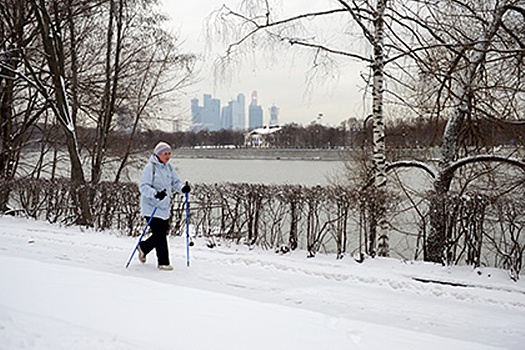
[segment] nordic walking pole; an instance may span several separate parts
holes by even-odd
[[[190,265],[190,253],[189,246],[190,248],[189,233],[189,194],[187,191],[185,194],[186,218],[186,257],[187,267],[191,266]]]
[[[150,224],[157,210],[157,206],[156,206],[153,211],[137,243],[125,267],[128,268],[133,257],[138,248],[141,241],[146,232],[146,231]]]

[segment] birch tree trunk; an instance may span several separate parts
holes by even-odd
[[[378,248],[377,252],[379,256],[389,256],[389,250],[387,224],[384,215],[384,194],[386,187],[386,165],[385,142],[383,107],[384,77],[384,17],[386,6],[386,0],[377,0],[376,17],[374,23],[375,30],[374,41],[373,86],[372,92],[373,102],[372,106],[373,124],[373,158],[375,170],[374,177],[375,197],[378,202],[375,206],[377,210],[370,214],[377,217],[371,221],[377,223],[377,227],[371,227],[371,232],[376,232],[377,242]]]

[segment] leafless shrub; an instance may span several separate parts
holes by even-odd
[[[484,263],[490,266],[507,269],[510,273],[510,277],[514,280],[518,280],[522,268],[525,249],[525,200],[523,195],[512,198],[499,197],[491,201],[491,209],[486,215],[486,228],[484,232],[485,244],[487,248],[487,252],[484,257]]]
[[[372,250],[374,237],[369,235],[366,230],[377,194],[340,185],[319,186],[240,184],[200,184],[193,186],[190,198],[190,219],[193,235],[206,239],[210,249],[217,244],[245,244],[251,247],[258,246],[284,254],[299,248],[305,250],[308,257],[315,257],[318,252],[335,253],[337,259],[343,258],[353,246],[351,253],[359,252],[361,258]],[[447,256],[452,263],[471,265],[475,267],[486,266],[508,269],[513,279],[518,279],[522,267],[525,248],[525,199],[518,194],[504,196],[475,191],[456,193],[451,192],[445,203],[450,218],[445,224],[447,232]],[[92,198],[92,208],[96,215],[92,226],[98,230],[113,230],[128,235],[138,235],[146,223],[139,213],[139,192],[136,184],[103,182],[96,185],[79,187],[66,180],[38,180],[23,179],[0,183],[3,188],[9,188],[11,194],[10,205],[30,217],[64,225],[74,225],[80,213],[75,199],[79,191],[88,192]],[[413,226],[421,228],[416,237],[408,230],[392,230],[391,238],[404,240],[401,248],[394,250],[398,257],[412,256],[417,260],[425,245],[427,213],[422,210]],[[172,208],[171,235],[185,235],[185,196],[175,195]],[[385,207],[389,217],[408,215],[405,210],[397,210],[398,206],[393,204]],[[407,200],[397,196],[389,199],[388,203]],[[422,206],[421,202],[411,201],[412,208]]]
[[[45,220],[52,223],[57,223],[65,225],[72,225],[77,223],[77,218],[81,215],[77,198],[79,193],[89,194],[92,200],[91,205],[95,215],[91,226],[99,230],[105,230],[109,229],[118,230],[129,235],[134,235],[139,222],[138,187],[134,184],[109,183],[105,182],[94,185],[86,184],[79,186],[66,179],[20,179],[2,183],[2,186],[8,186],[11,191],[11,207],[17,208],[31,218]]]

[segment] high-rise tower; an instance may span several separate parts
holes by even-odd
[[[200,102],[196,98],[191,100],[191,109],[193,126],[192,127],[193,130],[200,130],[204,129],[211,130],[219,130],[221,126],[220,123],[220,100],[212,98],[211,94],[203,94],[203,106],[199,106],[198,102]]]
[[[279,108],[274,105],[269,109],[270,113],[270,121],[269,126],[274,126],[279,125],[278,117],[279,109]]]
[[[239,93],[236,100],[231,101],[232,126],[233,130],[245,130],[246,126],[245,99],[245,94]]]
[[[249,108],[249,129],[254,129],[259,128],[263,126],[263,112],[262,107],[258,105],[257,91],[253,91],[251,97],[251,102]]]

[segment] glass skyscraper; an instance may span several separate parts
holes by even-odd
[[[252,130],[257,128],[261,128],[263,125],[263,112],[262,107],[258,105],[257,92],[258,91],[253,91],[251,98],[251,102],[249,108],[249,129]]]
[[[215,99],[209,94],[203,94],[203,106],[199,106],[198,102],[200,102],[196,98],[191,100],[192,126],[192,130],[211,130],[213,131],[221,129],[220,103],[220,99]]]

